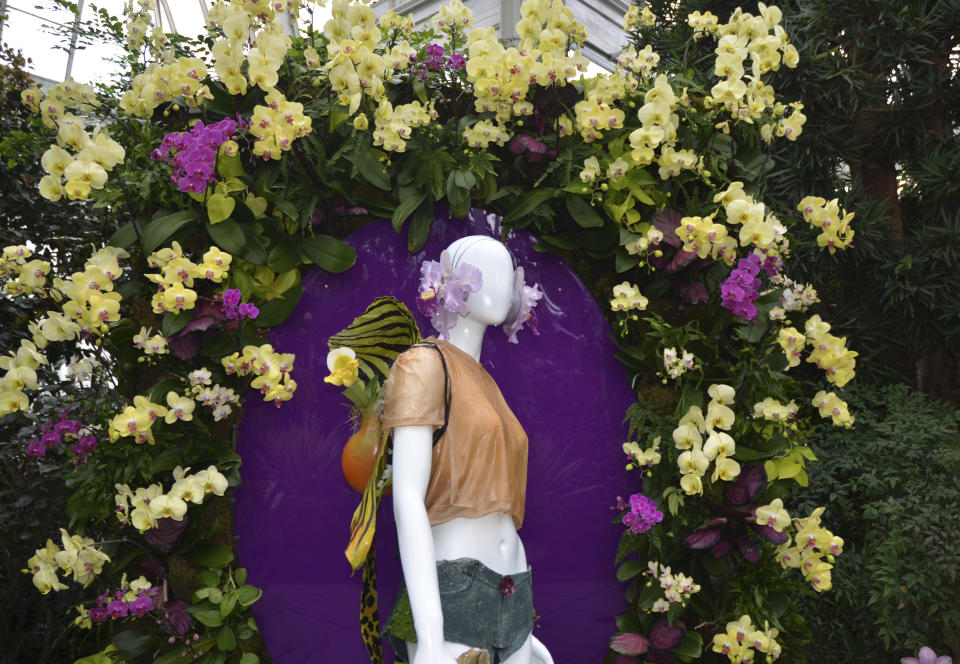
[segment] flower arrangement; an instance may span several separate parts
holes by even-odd
[[[778,141],[798,141],[805,121],[802,102],[778,99],[773,84],[799,61],[775,7],[758,3],[757,14],[738,9],[725,22],[708,12],[679,17],[687,52],[657,53],[646,41],[666,21],[641,2],[624,17],[627,43],[613,72],[586,78],[586,29],[559,0],[526,0],[513,47],[502,45],[491,28],[473,28],[472,12],[457,0],[442,9],[425,31],[390,11],[378,18],[369,6],[333,0],[330,21],[295,38],[283,31],[282,16],[304,3],[222,0],[209,11],[204,59],[174,45],[150,22],[153,0],[129,6],[124,36],[134,65],[118,99],[68,81],[48,91],[26,89],[21,97],[49,129],[39,193],[51,201],[86,201],[115,210],[116,226],[78,272],[59,275],[57,259],[43,240],[4,248],[0,268],[5,294],[42,303],[39,317],[17,329],[18,342],[0,357],[0,416],[28,413],[40,386],[36,371],[67,366],[77,377],[110,371],[109,406],[83,415],[83,429],[62,423],[61,440],[74,435],[76,526],[104,536],[68,545],[98,560],[81,578],[132,598],[84,602],[77,625],[96,629],[102,610],[123,619],[160,611],[175,643],[154,642],[157,654],[183,648],[192,615],[202,626],[189,641],[194,653],[237,653],[245,664],[257,661],[236,639],[252,632],[246,610],[259,596],[199,516],[239,482],[232,430],[247,388],[280,407],[296,407],[292,356],[264,342],[263,331],[283,321],[297,304],[304,269],[348,270],[356,256],[342,238],[353,222],[387,218],[415,252],[425,244],[439,202],[460,218],[475,204],[502,214],[506,227],[533,229],[545,250],[566,252],[600,277],[590,284],[609,307],[611,323],[639,400],[629,413],[628,468],[643,474],[638,491],[620,505],[624,541],[616,554],[630,609],[618,619],[613,651],[658,661],[698,658],[707,643],[732,661],[789,651],[793,635],[779,627],[771,598],[805,586],[824,592],[841,545],[822,524],[828,514],[789,518],[787,487],[805,485],[813,454],[804,443],[804,423],[815,415],[847,428],[856,420],[836,391],[808,396],[796,373],[817,367],[812,377],[839,391],[854,377],[857,354],[815,313],[816,289],[787,277],[792,244],[810,242],[833,252],[852,246],[851,214],[826,198],[764,203],[762,181]],[[165,571],[153,571],[142,589],[117,582],[142,552],[175,553],[185,535],[203,542],[203,594],[185,594],[159,608],[150,588],[165,587]],[[442,259],[424,265],[419,304],[441,333],[450,328],[480,276]],[[370,402],[357,354],[336,348],[328,359],[328,382],[343,386],[358,405]],[[513,342],[543,294],[518,272],[507,336]],[[59,589],[57,553],[50,547],[29,566],[47,591]],[[36,457],[55,446],[56,424],[23,453]],[[757,590],[743,606],[730,603],[734,583]]]

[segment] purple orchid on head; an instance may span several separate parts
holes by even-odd
[[[917,657],[907,657],[901,658],[901,664],[953,664],[952,656],[942,655],[938,657],[934,650],[924,645],[920,650]]]
[[[459,316],[469,315],[470,310],[465,301],[471,292],[479,291],[482,285],[482,273],[476,266],[465,263],[453,267],[449,252],[443,251],[440,262],[426,260],[421,266],[421,283],[419,289],[418,307],[421,313],[430,317],[431,323],[442,338],[446,338],[448,332],[456,323]]]
[[[510,343],[518,344],[517,333],[528,323],[534,335],[539,335],[536,325],[536,317],[534,309],[543,296],[543,292],[536,283],[532,286],[526,285],[524,281],[524,271],[522,267],[516,267],[511,308],[503,327]]]

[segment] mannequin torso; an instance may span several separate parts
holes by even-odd
[[[444,616],[442,610],[436,561],[474,560],[501,576],[526,573],[528,569],[524,548],[519,536],[514,516],[504,511],[495,511],[477,516],[459,516],[431,526],[424,501],[430,481],[433,456],[433,425],[394,426],[393,479],[394,508],[401,560],[418,642],[407,644],[410,664],[453,664],[457,656],[471,649],[468,645],[444,640]],[[479,268],[483,276],[483,286],[466,299],[471,312],[447,332],[449,343],[478,361],[484,333],[488,326],[503,323],[509,309],[514,277],[512,259],[504,246],[490,237],[472,236],[454,242],[448,250],[454,257],[454,263],[469,263]],[[552,663],[552,659],[544,646],[531,635],[503,661],[507,664]]]

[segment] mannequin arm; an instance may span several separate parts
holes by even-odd
[[[552,657],[544,644],[535,637],[532,636],[532,658],[534,662],[538,662],[542,664],[554,664],[554,661]]]
[[[431,426],[402,426],[393,430],[393,502],[401,562],[417,636],[416,662],[455,662],[444,649],[443,623],[432,534],[424,502],[431,470],[433,446]]]

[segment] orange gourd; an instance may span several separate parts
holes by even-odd
[[[341,460],[342,469],[345,477],[352,488],[358,492],[363,493],[373,470],[379,448],[381,436],[381,429],[375,407],[371,405],[363,411],[358,429],[348,440],[343,449]]]

